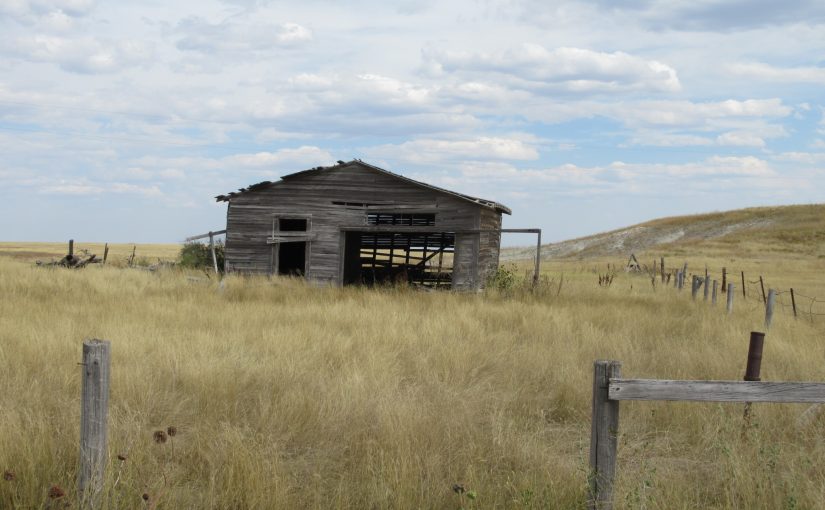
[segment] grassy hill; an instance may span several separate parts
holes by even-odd
[[[561,242],[542,245],[542,258],[550,259],[565,258],[580,259],[619,256],[652,252],[675,255],[703,253],[709,256],[722,256],[734,253],[741,257],[756,256],[767,252],[806,257],[825,258],[825,204],[761,207],[697,215],[663,218],[616,230]],[[534,247],[503,249],[502,260],[512,260],[533,257]]]

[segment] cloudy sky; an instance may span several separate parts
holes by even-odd
[[[225,225],[225,205],[214,203],[214,195],[311,167],[357,158],[416,179],[501,202],[513,208],[507,227],[542,227],[547,240],[563,240],[663,216],[755,206],[825,201],[825,2],[818,0],[463,0],[339,1],[196,0],[0,0],[0,179],[3,240],[89,240],[119,242],[168,242]]]

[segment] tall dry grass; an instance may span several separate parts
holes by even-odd
[[[600,288],[586,261],[546,266],[553,283],[536,294],[519,290],[481,294],[424,293],[400,289],[314,288],[293,280],[228,277],[222,290],[214,280],[192,280],[187,274],[92,267],[79,271],[45,269],[7,260],[0,267],[0,468],[14,474],[14,480],[0,480],[0,508],[42,508],[53,484],[63,488],[69,501],[74,495],[78,450],[81,341],[92,336],[112,340],[112,385],[106,508],[228,509],[237,508],[582,508],[586,499],[592,360],[619,359],[627,377],[742,379],[750,330],[762,328],[762,309],[740,306],[729,316],[670,288],[651,288],[647,279],[619,273],[610,288]],[[825,416],[797,429],[796,422],[806,405],[754,405],[755,425],[745,438],[741,437],[742,406],[726,404],[656,403],[622,403],[616,500],[619,508],[821,508],[825,499]],[[763,380],[823,380],[823,326],[779,315],[767,336],[763,364]],[[153,432],[175,426],[178,433],[163,444],[153,441]],[[562,269],[566,278],[557,296],[557,284]],[[451,489],[457,483],[467,490],[462,496]]]

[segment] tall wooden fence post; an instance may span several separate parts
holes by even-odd
[[[723,267],[722,270],[721,290],[723,294],[724,293],[726,292],[727,278],[727,272],[726,267]]]
[[[103,260],[103,264],[105,265],[107,261],[109,250],[109,248],[108,243],[105,243],[104,250]]]
[[[661,281],[664,285],[665,281],[665,269],[664,256],[660,258],[661,277]]]
[[[73,256],[74,252],[74,240],[72,239],[69,240],[68,249],[68,256],[71,258]]]
[[[80,464],[78,474],[78,491],[82,508],[100,508],[107,452],[107,430],[110,370],[110,341],[93,339],[83,342],[81,411]]]
[[[694,275],[692,278],[691,287],[691,296],[694,301],[695,301],[698,291],[699,286],[699,282],[701,281],[698,276]]]
[[[704,281],[704,287],[703,291],[704,291],[703,297],[704,301],[708,301],[710,289],[710,283],[711,281],[710,276],[706,275]]]
[[[764,287],[763,279],[764,278],[760,275],[759,279],[762,297],[763,299],[763,304],[767,306],[767,300]]]
[[[595,361],[594,366],[590,454],[590,478],[589,483],[590,493],[588,503],[588,510],[611,510],[613,506],[613,484],[616,471],[617,441],[619,421],[619,401],[609,400],[608,395],[608,386],[610,378],[621,378],[621,363],[617,361]]]
[[[712,305],[716,305],[717,303],[717,293],[718,283],[720,283],[716,280],[713,280],[712,301]]]
[[[743,298],[746,298],[746,286],[744,274],[744,271],[741,271],[742,288],[743,292]]]
[[[766,302],[766,306],[765,325],[766,329],[770,327],[775,306],[776,293],[774,289],[769,289],[769,290]]]
[[[733,301],[734,297],[733,295],[734,287],[734,283],[728,283],[727,292],[727,300],[726,309],[728,314],[732,313],[733,309]]]
[[[747,363],[744,381],[761,381],[761,365],[765,334],[760,332],[751,332],[750,337]],[[746,402],[745,405],[743,417],[744,420],[742,434],[744,435],[747,430],[750,426],[751,418],[751,402]]]
[[[795,320],[797,317],[797,310],[795,300],[794,292],[793,288],[790,288],[790,292],[792,304],[793,313]]]
[[[535,266],[533,278],[533,286],[535,286],[539,283],[540,277],[541,250],[541,230],[537,231],[537,236],[536,257]]]
[[[209,235],[209,243],[211,255],[213,263],[214,270],[216,275],[219,274],[218,266],[215,248],[214,241],[214,234],[210,230]]]

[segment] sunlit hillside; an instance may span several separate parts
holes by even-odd
[[[768,252],[790,256],[795,258],[811,256],[825,259],[825,204],[773,207],[761,207],[698,215],[664,218],[612,231],[542,246],[542,258],[587,258],[613,256],[619,257],[642,252],[669,253],[690,256],[700,253],[713,256],[738,256],[742,257],[761,256]],[[503,259],[515,259],[534,256],[534,247],[504,249]]]

